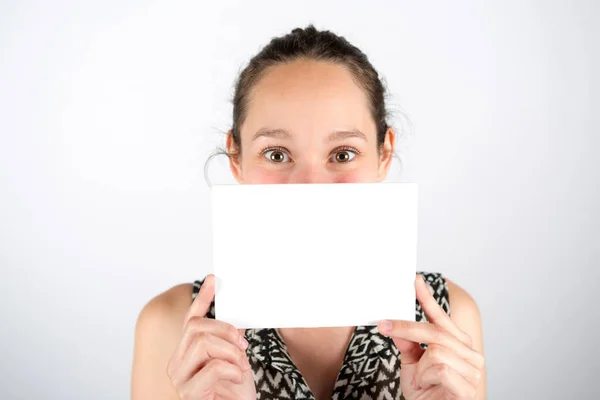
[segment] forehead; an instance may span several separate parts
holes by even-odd
[[[371,116],[367,97],[363,89],[354,80],[351,72],[342,65],[330,62],[309,60],[297,60],[291,62],[270,67],[253,87],[250,93],[246,118],[242,127],[242,136],[251,136],[261,128],[285,129],[296,135],[299,132],[325,135],[334,130],[345,129],[357,129],[368,135],[375,135],[375,124]]]

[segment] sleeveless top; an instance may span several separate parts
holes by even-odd
[[[342,367],[337,377],[332,394],[332,400],[352,399],[367,400],[394,399],[404,400],[400,386],[400,354],[391,338],[381,335],[375,326],[356,326],[344,356]],[[247,329],[244,335],[250,346],[245,350],[252,369],[258,399],[315,399],[302,375],[292,361],[285,344],[277,329]],[[427,283],[435,299],[447,314],[450,314],[447,284],[442,274],[419,272]],[[417,300],[416,303],[416,322],[428,322]],[[192,301],[196,297],[204,280],[196,280],[193,285]],[[215,318],[214,299],[206,318]],[[425,349],[426,344],[420,344]]]

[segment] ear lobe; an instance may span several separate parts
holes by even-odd
[[[230,130],[227,134],[226,146],[230,169],[234,177],[238,183],[243,183],[242,173],[239,154],[239,150],[233,138],[233,132]]]
[[[380,150],[381,153],[379,163],[379,167],[377,179],[379,181],[383,181],[387,177],[391,164],[393,158],[393,154],[395,143],[395,133],[392,127],[388,127],[385,138]]]

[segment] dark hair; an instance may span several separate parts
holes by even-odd
[[[338,63],[348,68],[357,82],[364,90],[367,96],[376,126],[378,148],[383,144],[388,126],[386,119],[387,115],[385,103],[385,89],[377,71],[373,67],[364,53],[344,38],[329,31],[319,31],[312,24],[305,28],[296,28],[286,35],[274,38],[257,54],[250,61],[240,74],[235,85],[233,104],[233,113],[232,138],[238,150],[241,151],[240,128],[247,116],[248,98],[252,88],[269,67],[303,58],[312,60],[327,61]]]

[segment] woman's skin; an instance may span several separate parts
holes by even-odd
[[[298,60],[269,68],[250,93],[247,115],[240,128],[242,148],[237,148],[230,133],[227,139],[228,151],[240,155],[229,159],[231,170],[238,183],[320,183],[375,182],[384,180],[390,168],[395,140],[395,130],[388,128],[383,146],[377,146],[376,128],[365,92],[345,67],[325,61]],[[213,295],[213,282],[202,287],[201,293],[190,309],[192,284],[179,285],[152,299],[140,313],[136,328],[132,381],[132,400],[193,398],[206,399],[234,392],[242,398],[254,398],[251,372],[244,363],[245,354],[233,327],[219,321],[208,321],[203,317]],[[380,333],[391,336],[402,354],[401,385],[406,400],[459,398],[464,399],[485,399],[486,383],[480,314],[477,305],[467,292],[447,279],[452,316],[448,317],[435,301],[421,279],[416,277],[417,296],[430,322],[390,321],[391,328],[387,331],[383,322],[379,326]],[[331,328],[279,329],[292,358],[318,400],[330,398],[353,327]],[[418,342],[431,343],[426,353],[419,347]],[[224,361],[218,367],[213,367],[214,361]]]

